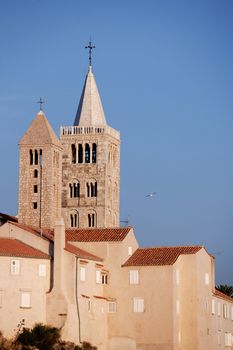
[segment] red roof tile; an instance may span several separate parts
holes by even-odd
[[[54,237],[54,230],[46,228],[43,228],[42,230],[42,234],[41,236],[41,232],[40,228],[33,227],[31,226],[16,222],[10,222],[10,224],[14,225],[26,231],[41,237],[48,240],[53,241]]]
[[[80,258],[91,260],[98,261],[102,261],[102,259],[88,252],[73,245],[72,244],[66,243],[66,245],[65,250],[75,255]]]
[[[233,298],[223,293],[216,289],[215,289],[213,293],[216,297],[221,297],[219,298],[225,299],[233,303]]]
[[[29,258],[35,258],[48,259],[51,257],[45,253],[26,244],[16,239],[6,238],[0,238],[0,256],[24,257]]]
[[[123,241],[124,239],[130,231],[132,227],[124,227],[122,228],[106,228],[84,229],[66,229],[66,237],[68,241],[87,242],[95,242],[110,241],[108,242],[117,241]]]
[[[194,254],[198,252],[203,246],[179,246],[177,247],[166,247],[144,248],[138,248],[134,253],[122,266],[152,266],[169,265],[173,265],[180,255],[185,254]]]

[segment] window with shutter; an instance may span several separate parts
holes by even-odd
[[[136,313],[143,313],[144,311],[144,299],[140,298],[134,298],[133,301],[133,311]]]
[[[15,260],[11,260],[11,274],[14,275],[19,275],[20,271],[20,261],[18,260],[13,259]]]
[[[21,300],[20,307],[23,308],[30,308],[31,306],[31,293],[29,292],[21,292]]]
[[[101,271],[100,270],[96,270],[96,283],[99,284],[101,283]]]
[[[129,272],[129,276],[130,284],[138,284],[139,282],[139,271],[137,270],[130,270]]]
[[[45,277],[46,275],[46,264],[39,264],[38,269],[38,273],[40,277]]]
[[[108,313],[115,313],[116,311],[116,302],[108,302]]]
[[[218,300],[217,309],[218,316],[221,316],[221,304]]]
[[[80,269],[80,281],[85,281],[86,279],[86,268],[83,266],[81,266]]]
[[[132,249],[132,247],[130,245],[128,248],[128,255],[131,256],[133,252]]]
[[[205,273],[205,284],[208,285],[209,285],[210,282],[209,275],[208,273]]]
[[[214,316],[215,312],[215,301],[216,300],[212,299],[212,313]]]

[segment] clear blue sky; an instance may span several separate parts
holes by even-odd
[[[84,48],[91,34],[95,47],[93,67],[108,122],[111,126],[121,131],[121,219],[126,219],[129,215],[130,223],[134,226],[139,243],[144,246],[203,244],[216,256],[217,283],[233,283],[233,97],[233,0],[120,0],[116,1],[40,0],[0,0],[0,119],[1,123],[0,154],[1,161],[0,202],[0,211],[17,214],[18,160],[17,143],[38,111],[37,101],[42,96],[46,101],[44,108],[47,117],[58,134],[60,125],[72,125],[88,65],[87,54]],[[155,190],[158,195],[148,199],[144,195]]]

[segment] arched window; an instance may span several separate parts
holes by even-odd
[[[96,220],[97,222],[96,218],[96,214],[95,212],[91,212],[89,213],[88,214],[88,227],[96,227]]]
[[[38,178],[38,170],[36,168],[34,171],[34,178]]]
[[[79,184],[78,180],[72,180],[72,181],[69,185],[69,194],[70,198],[76,198],[80,197],[80,182]]]
[[[35,152],[35,165],[38,165],[38,151],[37,150],[33,151]]]
[[[33,152],[31,148],[29,154],[30,152],[30,165],[33,165]]]
[[[96,163],[97,153],[97,147],[96,143],[93,143],[92,146],[92,163]]]
[[[87,197],[97,197],[97,182],[94,180],[88,183],[86,183],[87,191]]]
[[[70,218],[70,227],[77,228],[79,227],[79,216],[77,211],[73,211],[72,213],[71,211]]]
[[[72,157],[72,163],[74,163],[75,165],[76,161],[76,148],[75,144],[73,144],[71,145]]]
[[[83,163],[83,148],[82,144],[79,144],[78,147],[78,163]]]
[[[90,148],[89,144],[85,144],[85,163],[90,163]]]

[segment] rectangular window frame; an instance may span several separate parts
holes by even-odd
[[[117,306],[115,301],[108,301],[108,313],[112,313],[110,314],[115,313],[117,312]]]
[[[140,297],[134,297],[133,300],[133,312],[136,313],[144,313],[145,311],[144,299]]]
[[[86,280],[86,267],[84,266],[80,266],[79,273],[80,271],[80,278],[79,278],[81,282],[85,282]]]
[[[138,285],[139,283],[139,270],[129,270],[129,284],[132,285]]]
[[[20,260],[18,259],[11,259],[10,264],[10,269],[11,275],[20,275]]]
[[[25,309],[30,309],[31,307],[31,291],[21,291],[20,294],[20,308]]]

